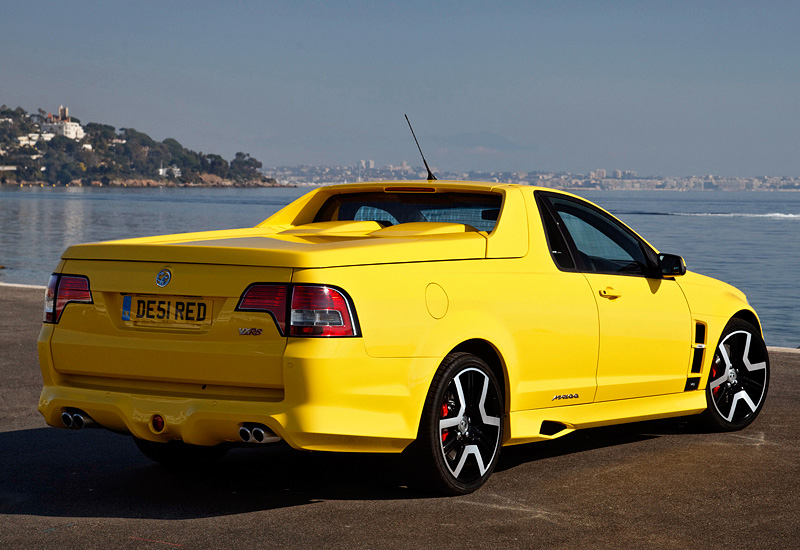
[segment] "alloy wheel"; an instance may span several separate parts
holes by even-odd
[[[765,349],[759,338],[755,343],[753,334],[747,330],[735,330],[723,336],[716,350],[709,378],[709,388],[712,405],[723,420],[733,425],[743,425],[749,423],[758,412],[766,394],[768,379],[768,362]]]
[[[445,465],[453,477],[463,483],[471,483],[480,479],[491,465],[500,445],[501,425],[501,408],[497,387],[484,372],[476,368],[467,368],[460,371],[450,380],[439,408],[441,416],[439,420],[440,448]]]

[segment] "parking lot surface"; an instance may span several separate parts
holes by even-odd
[[[479,492],[464,497],[433,498],[406,488],[409,472],[399,456],[304,453],[285,448],[235,449],[214,466],[172,472],[142,458],[130,438],[101,430],[67,431],[46,427],[36,408],[41,382],[36,354],[36,340],[41,322],[43,290],[0,287],[0,546],[7,548],[208,548],[231,547],[420,548],[668,548],[783,549],[800,547],[800,353],[792,350],[771,350],[772,377],[767,402],[758,420],[741,432],[722,434],[703,432],[687,418],[578,431],[555,441],[504,448],[497,471]]]

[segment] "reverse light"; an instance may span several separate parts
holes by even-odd
[[[293,288],[291,304],[290,321],[290,336],[321,336],[325,337],[348,336],[355,336],[356,332],[353,321],[349,301],[342,292],[332,287],[312,285],[298,285]]]
[[[93,303],[88,278],[84,276],[52,274],[48,283],[45,295],[44,317],[43,322],[57,324],[64,309],[68,303],[84,303],[89,304]]]

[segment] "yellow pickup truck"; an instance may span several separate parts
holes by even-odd
[[[444,494],[464,494],[478,489],[493,472],[502,446],[552,439],[581,428],[698,413],[713,429],[739,430],[754,420],[765,402],[769,378],[769,361],[758,318],[740,290],[687,270],[681,256],[662,254],[612,215],[573,194],[529,186],[449,181],[355,183],[317,188],[252,228],[150,237],[79,245],[67,249],[49,282],[38,346],[44,385],[38,407],[49,425],[64,428],[100,427],[132,436],[144,454],[159,462],[178,464],[215,458],[232,446],[280,443],[307,450],[407,453],[422,487]]]

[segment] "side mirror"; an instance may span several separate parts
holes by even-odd
[[[659,265],[662,276],[672,277],[684,275],[686,272],[686,266],[685,262],[681,256],[669,254],[661,254],[659,257]]]

